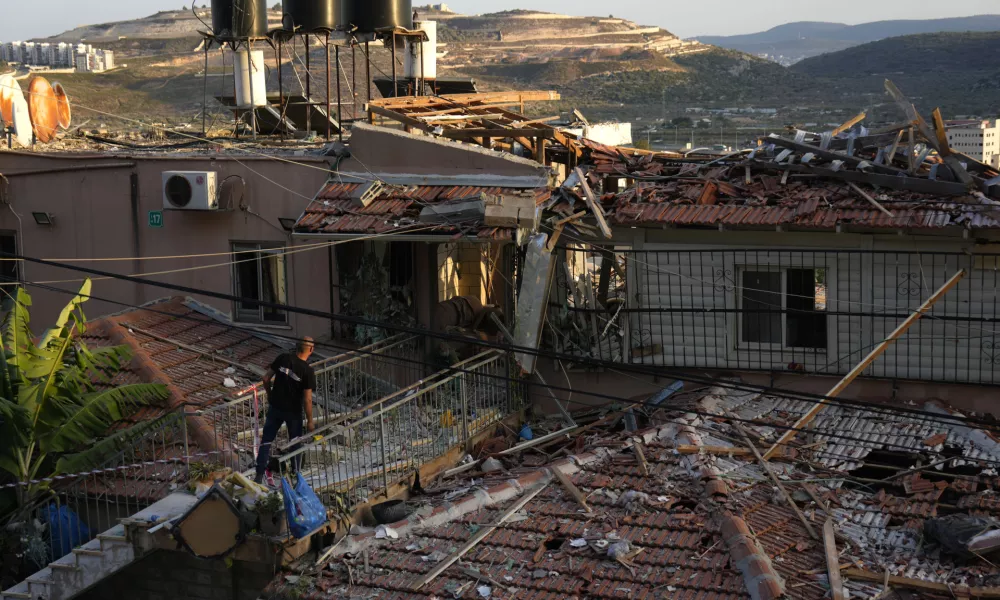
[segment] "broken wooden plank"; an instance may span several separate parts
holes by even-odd
[[[633,446],[633,451],[638,462],[640,471],[643,476],[648,476],[650,472],[648,463],[644,455],[641,443],[637,441]]]
[[[585,174],[578,166],[574,171],[579,179],[581,187],[584,193],[585,200],[597,220],[598,225],[605,238],[610,239],[613,237],[612,231],[606,221],[603,210],[597,197],[588,183]]]
[[[554,223],[552,227],[558,227],[558,226],[583,217],[587,215],[587,211],[581,211],[574,214],[559,220]]]
[[[837,551],[832,519],[827,517],[824,527],[824,545],[829,581],[832,593],[833,600],[844,600],[845,596],[839,561],[839,555]]]
[[[838,160],[842,161],[846,164],[856,167],[862,162],[866,162],[871,165],[873,170],[878,173],[893,175],[897,175],[905,172],[900,169],[885,165],[875,165],[862,158],[843,153],[820,149],[819,147],[803,143],[799,143],[779,137],[775,134],[771,134],[765,141],[774,145],[793,150],[800,153],[811,153],[822,159],[830,161]]]
[[[947,138],[947,132],[940,108],[935,108],[932,115],[934,130],[938,145],[938,152],[942,157],[949,156],[951,152],[950,144]]]
[[[962,196],[968,194],[968,188],[962,183],[930,180],[925,178],[909,176],[900,176],[876,173],[867,173],[849,170],[834,170],[826,168],[800,164],[786,164],[778,166],[768,161],[755,160],[751,163],[757,167],[781,171],[786,174],[790,171],[796,173],[818,175],[826,178],[870,184],[891,189],[917,192],[943,196]]]
[[[558,467],[553,467],[552,470],[554,476],[569,494],[573,497],[575,501],[583,507],[588,513],[592,513],[593,511],[586,502],[586,497],[577,486],[575,486],[566,474],[561,471]]]
[[[728,456],[739,457],[752,455],[752,451],[748,448],[744,448],[717,446],[680,445],[673,448],[678,453],[683,455],[698,454],[703,454],[715,456]]]
[[[485,526],[458,550],[440,563],[426,575],[417,581],[411,589],[418,590],[432,581],[494,531],[512,516],[526,505],[547,487],[548,482],[539,486],[532,491],[527,493],[517,502],[509,508],[498,518],[496,522]]]
[[[961,585],[931,582],[918,579],[888,575],[888,585],[937,593],[949,597],[962,598],[962,597],[995,599],[1000,597],[1000,587],[972,587]],[[850,568],[843,571],[843,575],[849,578],[878,583],[883,583],[886,576],[882,573],[878,573],[856,568]]]
[[[900,130],[897,135],[895,140],[892,145],[886,157],[886,164],[892,166],[896,155],[904,134],[903,130]]]
[[[466,139],[487,137],[496,138],[515,138],[520,137],[554,139],[554,131],[545,129],[523,128],[466,128],[464,129],[447,129],[440,133],[441,136],[451,139],[455,139],[466,140]]]
[[[834,137],[852,128],[853,126],[862,121],[867,117],[867,113],[863,111],[851,119],[850,119],[840,126],[833,130],[832,135]]]
[[[853,190],[860,195],[877,209],[892,218],[896,218],[894,214],[885,208],[871,196],[861,189],[858,185],[853,182],[847,182],[848,186]]]
[[[761,455],[745,430],[732,412],[726,411],[726,414],[731,418],[730,424],[739,432],[745,443],[784,498],[787,504],[791,507],[811,538],[818,541],[820,538],[781,481],[774,472],[766,458]]]
[[[551,252],[555,251],[556,247],[560,237],[563,232],[565,227],[565,223],[559,223],[554,227],[553,232],[546,246],[548,251]]]
[[[826,394],[824,398],[835,398],[841,393],[866,369],[927,312],[948,292],[952,289],[966,276],[967,272],[963,268],[945,283],[891,333]],[[764,459],[768,459],[776,453],[779,448],[786,445],[825,408],[826,402],[818,402],[790,428],[786,431],[772,447],[764,455]]]

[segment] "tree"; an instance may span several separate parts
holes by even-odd
[[[279,12],[282,10],[282,5],[279,1],[278,3],[274,4],[271,8],[272,11]]]
[[[102,465],[160,422],[144,423],[106,436],[110,425],[122,419],[130,410],[154,400],[167,398],[166,386],[150,384],[134,384],[110,387],[109,382],[131,356],[125,347],[89,349],[79,337],[85,330],[85,318],[80,307],[89,297],[91,282],[87,279],[79,292],[63,309],[54,325],[38,339],[31,333],[29,311],[32,297],[23,289],[18,289],[13,296],[5,291],[9,306],[0,335],[4,364],[0,364],[0,469],[22,483],[62,474],[76,473]],[[24,506],[48,489],[44,484],[18,486],[17,504]]]
[[[633,147],[637,149],[644,150],[652,150],[650,143],[645,139],[641,139],[634,142]]]

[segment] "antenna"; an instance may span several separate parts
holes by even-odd
[[[59,124],[59,104],[52,86],[44,77],[34,77],[30,82],[28,88],[30,98],[28,105],[30,120],[36,139],[42,143],[48,143],[55,139]]]

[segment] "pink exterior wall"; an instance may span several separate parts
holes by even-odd
[[[92,156],[68,154],[49,155],[1,152],[0,171],[9,178],[8,194],[10,206],[0,206],[0,229],[18,231],[19,251],[28,256],[53,259],[133,257],[136,231],[140,257],[222,253],[229,252],[233,241],[269,242],[280,246],[293,246],[292,237],[279,226],[278,217],[297,219],[307,204],[325,182],[330,164],[319,158],[293,157],[315,169],[264,158],[211,158],[207,156],[133,157],[105,154]],[[164,211],[164,228],[148,228],[148,211],[162,210],[162,171],[217,171],[220,184],[229,175],[240,175],[247,183],[243,202],[251,211],[203,212]],[[150,277],[154,280],[234,294],[232,268],[226,255],[213,257],[134,261],[88,262],[80,264],[123,274],[146,273],[207,265],[222,265],[211,268]],[[286,256],[289,304],[324,311],[330,311],[330,272],[336,268],[327,246]],[[95,280],[92,294],[131,304],[139,304],[179,293],[164,289],[111,280]],[[57,281],[51,285],[76,291],[82,274],[27,262],[23,267],[22,280],[33,282]],[[33,318],[37,328],[44,327],[71,296],[28,286],[34,300]],[[302,335],[325,336],[330,332],[329,321],[290,313],[288,329]],[[16,175],[24,171],[134,162],[135,167],[29,175]],[[120,311],[122,306],[90,300],[84,308],[89,317]],[[30,213],[46,211],[55,217],[54,227],[38,226]],[[234,306],[228,301],[196,296],[199,300],[231,314]],[[131,173],[138,174],[138,204],[136,218],[132,216]],[[316,242],[297,242],[299,246]]]

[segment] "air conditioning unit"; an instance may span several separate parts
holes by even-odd
[[[163,209],[174,210],[207,211],[218,210],[217,173],[213,171],[170,171],[162,173],[163,191]]]

